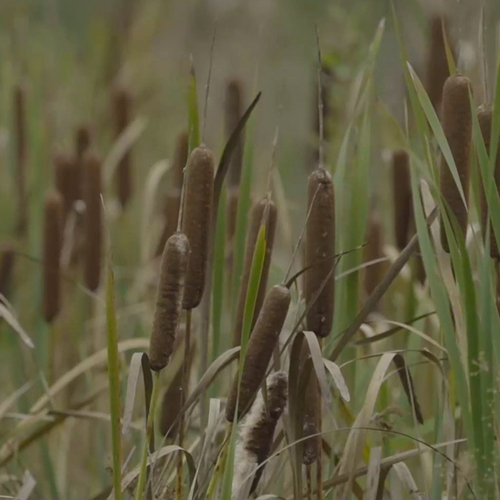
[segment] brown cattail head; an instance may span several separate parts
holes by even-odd
[[[305,241],[305,265],[308,269],[304,275],[305,300],[307,311],[307,328],[321,337],[326,337],[331,331],[333,320],[335,281],[334,269],[335,261],[335,211],[334,188],[330,174],[325,169],[317,169],[309,175],[308,188],[308,197],[309,217],[307,221]]]
[[[115,134],[117,138],[125,131],[129,124],[131,111],[132,98],[129,92],[122,88],[115,88],[113,94],[112,99],[115,124]],[[118,199],[123,210],[131,197],[132,189],[131,155],[130,151],[125,151],[117,166],[116,174]]]
[[[226,418],[229,422],[233,421],[237,412],[237,419],[241,418],[248,410],[261,384],[265,377],[266,371],[274,349],[277,343],[286,318],[290,302],[290,291],[284,285],[275,285],[269,290],[249,340],[245,359],[243,365],[239,395],[238,410],[236,406],[238,394],[238,377],[235,378],[226,406]]]
[[[430,25],[430,38],[429,51],[427,57],[426,90],[430,100],[434,108],[439,116],[441,113],[441,108],[443,88],[445,81],[450,75],[446,53],[445,40],[443,34],[443,29],[447,37],[448,35],[446,28],[447,23],[445,18],[438,16],[432,18]]]
[[[250,217],[249,231],[247,237],[243,268],[239,291],[236,313],[236,318],[235,329],[233,335],[233,342],[235,346],[240,345],[242,331],[244,311],[251,268],[254,253],[258,234],[262,224],[266,224],[266,250],[252,322],[252,328],[254,326],[261,309],[265,297],[274,241],[277,219],[277,209],[273,201],[266,197],[254,205]]]
[[[45,196],[44,217],[43,246],[43,303],[42,308],[45,321],[51,323],[59,313],[61,306],[61,295],[60,290],[61,286],[60,267],[60,260],[63,238],[62,216],[63,212],[63,201],[61,195],[56,191],[49,191]]]
[[[1,245],[0,250],[0,295],[8,299],[9,294],[11,286],[12,279],[14,267],[15,257],[15,246],[10,242],[6,242]],[[0,296],[0,302],[2,299]]]
[[[225,125],[227,138],[229,138],[237,126],[242,116],[243,104],[243,83],[238,79],[230,79],[227,83],[225,101]],[[243,157],[243,147],[244,139],[241,133],[238,142],[232,154],[227,176],[227,180],[229,188],[236,188],[240,185]]]
[[[87,151],[84,156],[83,160],[85,213],[84,222],[85,246],[85,281],[87,288],[94,292],[99,286],[102,262],[102,204],[101,197],[102,191],[101,168],[101,160],[94,151]]]
[[[76,129],[75,145],[76,149],[75,153],[77,158],[81,159],[90,146],[91,141],[91,137],[90,128],[85,125],[81,125]]]
[[[383,246],[383,228],[380,218],[375,215],[372,215],[369,220],[367,229],[366,242],[364,253],[364,261],[367,263],[371,263],[365,268],[364,283],[365,290],[368,297],[373,292],[375,288],[380,282],[383,276],[384,270],[384,264],[381,262],[372,264],[371,262],[380,259],[384,257]]]
[[[63,199],[63,219],[64,221],[72,208],[74,201],[75,201],[73,197],[74,193],[72,184],[73,182],[72,176],[74,173],[74,160],[69,155],[57,152],[53,157],[54,168],[55,186],[57,190],[61,195]]]
[[[211,236],[213,203],[214,158],[212,153],[206,146],[202,145],[193,150],[189,157],[186,168],[186,176],[184,202],[182,221],[182,230],[188,238],[191,248],[186,279],[183,308],[189,310],[198,306],[201,301],[203,295],[209,244]]]
[[[490,155],[492,128],[492,108],[483,106],[478,111],[478,120],[487,153]],[[480,186],[481,198],[481,220],[483,233],[486,237],[487,224],[489,219],[488,214],[488,207],[486,194],[484,190],[484,182],[481,182]],[[490,251],[491,257],[500,260],[500,253],[495,235],[492,227],[490,223]],[[498,192],[500,185],[500,149],[498,149],[493,173],[495,182],[495,190]]]
[[[175,232],[167,241],[162,257],[160,276],[157,292],[155,313],[149,353],[151,369],[157,371],[162,369],[167,365],[173,350],[181,313],[190,249],[190,245],[187,236],[180,232]]]
[[[23,236],[26,233],[28,221],[28,208],[27,189],[26,185],[27,181],[27,136],[26,113],[26,91],[23,86],[17,85],[14,89],[13,103],[14,107],[14,135],[16,143],[16,149],[15,153],[16,163],[16,184],[18,203],[18,209],[16,227],[16,231],[19,236]]]
[[[410,168],[409,155],[405,150],[400,149],[393,152],[392,157],[393,194],[394,208],[394,229],[396,244],[399,250],[403,250],[406,246],[408,242],[410,232],[412,212],[412,198]]]
[[[466,200],[468,196],[470,171],[470,156],[472,125],[471,109],[470,104],[471,85],[468,78],[460,75],[452,75],[446,81],[443,91],[443,100],[442,115],[443,129],[456,165],[460,181]],[[450,168],[443,155],[441,160],[440,177],[440,187],[443,200],[456,219],[459,227],[465,236],[467,227],[468,211],[461,197],[457,186],[452,176]],[[449,252],[449,246],[443,221],[441,227],[441,242],[444,250]]]
[[[87,125],[82,125],[77,128],[75,135],[75,156],[73,161],[71,179],[72,181],[71,186],[72,193],[71,197],[73,203],[78,200],[82,200],[84,196],[83,189],[83,181],[84,183],[83,172],[84,168],[83,163],[83,159],[85,152],[90,148],[91,138],[90,129]]]
[[[274,433],[279,419],[283,413],[287,403],[288,391],[288,380],[285,372],[281,371],[270,375],[266,381],[267,395],[267,400],[265,405],[261,390],[253,405],[247,419],[242,427],[241,436],[241,444],[244,449],[244,453],[239,454],[243,459],[247,458],[258,467],[268,459],[271,449]],[[250,491],[250,495],[254,492],[262,474],[264,466],[260,466],[256,471]],[[233,481],[233,485],[237,481]]]
[[[304,400],[302,429],[303,437],[308,439],[303,440],[303,449],[302,460],[304,465],[309,465],[315,462],[319,458],[321,447],[321,437],[319,434],[321,430],[321,397],[319,385],[315,370],[314,370],[310,353],[307,343],[303,342],[301,352],[301,365],[300,378],[305,382],[305,377],[307,377],[307,386],[304,396]]]

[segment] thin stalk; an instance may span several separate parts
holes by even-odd
[[[207,490],[206,496],[206,500],[211,500],[214,494],[218,481],[219,476],[225,471],[225,469],[228,453],[227,453],[230,443],[229,439],[232,433],[232,429],[233,423],[229,423],[223,443],[223,447],[217,459],[216,465]]]

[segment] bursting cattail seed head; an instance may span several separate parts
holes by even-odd
[[[243,269],[240,285],[236,313],[236,320],[235,329],[233,335],[233,341],[234,345],[240,345],[243,322],[245,304],[253,257],[259,231],[262,224],[266,223],[266,249],[256,301],[252,323],[253,328],[261,309],[265,297],[275,235],[277,220],[277,209],[273,201],[266,197],[254,205],[250,217],[249,229],[246,244]]]
[[[151,369],[157,371],[162,369],[167,365],[173,349],[180,318],[190,251],[190,245],[187,236],[180,232],[175,232],[167,241],[162,257],[160,276],[157,293],[156,304],[149,354]]]
[[[129,92],[122,88],[115,88],[112,96],[115,125],[115,134],[116,138],[120,137],[129,125],[130,118],[132,98]],[[132,188],[131,155],[130,151],[125,151],[117,166],[116,175],[118,199],[122,208],[125,208],[132,194]]]
[[[442,119],[444,132],[454,159],[463,191],[467,200],[469,190],[471,137],[472,131],[472,120],[470,102],[471,85],[468,78],[460,75],[453,75],[448,78],[444,86],[443,93]],[[441,160],[440,177],[440,187],[442,198],[457,221],[459,227],[465,236],[468,218],[468,213],[444,156]],[[444,223],[441,223],[441,242],[444,250],[449,252],[449,246],[446,235]]]
[[[50,191],[46,194],[44,206],[43,249],[43,300],[42,308],[44,318],[47,323],[51,323],[59,313],[61,306],[61,290],[60,261],[63,238],[62,216],[63,214],[63,201],[61,195],[56,191]]]
[[[238,410],[236,406],[238,394],[238,377],[235,378],[226,406],[226,419],[231,423],[235,418],[240,419],[248,409],[265,377],[266,371],[274,349],[276,346],[287,315],[290,302],[290,291],[284,285],[275,285],[269,290],[248,342],[246,355],[243,365],[239,395]]]
[[[492,108],[483,106],[478,111],[478,120],[486,150],[489,157],[490,153],[492,128]],[[488,220],[488,205],[483,181],[481,181],[480,186],[481,200],[480,198],[481,210],[481,223],[484,236],[486,235]],[[500,260],[500,253],[498,244],[492,227],[490,223],[490,253],[491,257]],[[500,149],[498,150],[493,172],[495,183],[495,190],[498,192],[500,185]]]
[[[264,468],[263,463],[269,458],[276,426],[286,407],[288,394],[288,380],[285,372],[280,371],[272,374],[266,379],[267,400],[265,405],[263,395],[260,391],[241,427],[239,439],[236,449],[235,472],[233,479],[233,492],[237,494],[244,486],[244,482],[257,467],[250,490],[250,494],[254,493]]]
[[[99,287],[102,263],[102,204],[101,199],[102,189],[101,168],[102,170],[101,160],[94,151],[87,151],[84,156],[83,160],[85,213],[84,220],[85,246],[85,283],[88,289],[94,291]]]
[[[183,309],[190,310],[198,306],[203,296],[209,243],[211,237],[213,200],[214,157],[212,153],[206,146],[202,145],[193,150],[189,157],[186,168],[186,177],[182,221],[182,230],[189,240],[191,251],[188,266],[183,304]]]
[[[305,248],[305,265],[308,269],[304,275],[305,300],[307,311],[307,328],[320,337],[325,337],[330,333],[333,322],[334,293],[335,279],[333,268],[335,264],[335,211],[334,188],[330,174],[325,169],[317,169],[309,175],[308,188],[308,198],[309,216],[306,227]]]
[[[396,244],[400,251],[404,249],[408,242],[410,231],[412,212],[412,198],[409,155],[405,150],[400,149],[393,152],[392,157],[393,196],[394,208],[394,229]]]

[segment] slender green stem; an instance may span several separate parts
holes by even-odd
[[[229,438],[232,432],[232,424],[230,424],[226,432],[226,435],[223,442],[224,444],[222,449],[218,457],[216,465],[207,490],[206,496],[206,500],[211,500],[215,492],[219,477],[224,473],[228,454],[228,448],[230,443]]]

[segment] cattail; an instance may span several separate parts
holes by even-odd
[[[490,152],[492,129],[492,107],[481,107],[478,111],[478,119],[485,147],[489,156]],[[480,185],[481,199],[481,221],[484,235],[486,236],[488,217],[488,205],[483,181]],[[500,260],[500,254],[497,241],[491,223],[490,226],[490,251],[491,257]],[[498,149],[493,173],[495,182],[495,187],[498,192],[500,185],[500,149]]]
[[[13,244],[9,242],[1,244],[0,253],[0,296],[1,294],[0,300],[1,302],[3,297],[8,298],[10,290],[11,285],[14,266],[15,258],[15,248]]]
[[[467,201],[469,187],[469,171],[472,123],[469,95],[472,91],[470,82],[468,78],[460,75],[454,75],[447,78],[443,91],[443,104],[442,113],[443,129],[456,165],[460,182]],[[467,225],[467,208],[464,204],[448,164],[443,156],[441,161],[440,176],[440,187],[443,200],[456,219],[459,227],[465,236]],[[449,246],[443,221],[441,227],[441,242],[444,250],[449,252]]]
[[[230,79],[226,86],[225,107],[225,119],[226,137],[229,138],[237,126],[242,116],[243,100],[243,86],[241,81],[237,79]],[[243,157],[243,137],[241,133],[238,142],[232,154],[227,176],[227,180],[229,188],[238,188],[240,182]]]
[[[132,99],[130,94],[127,90],[120,88],[116,88],[113,94],[113,102],[115,125],[115,134],[117,138],[125,131],[129,124],[130,118],[130,111]],[[130,199],[132,191],[131,152],[127,150],[123,155],[118,164],[116,173],[117,177],[117,187],[118,199],[123,210]]]
[[[63,199],[63,219],[64,221],[70,212],[74,203],[72,185],[73,180],[72,177],[74,170],[74,160],[68,155],[61,153],[56,153],[53,158],[54,168],[55,186],[57,190],[61,195]]]
[[[193,150],[189,157],[186,168],[186,177],[183,214],[182,219],[182,230],[188,238],[191,250],[186,278],[183,308],[189,310],[198,306],[203,296],[209,242],[211,237],[213,196],[214,161],[212,152],[205,146],[201,145]]]
[[[381,221],[376,215],[372,215],[369,220],[366,238],[366,244],[364,254],[364,261],[370,264],[365,269],[364,282],[364,286],[367,296],[371,295],[375,288],[380,282],[382,278],[384,270],[384,266],[382,262],[377,263],[369,263],[384,257],[383,246],[383,229]]]
[[[239,389],[238,411],[236,407],[238,392],[238,377],[235,378],[226,406],[226,418],[230,423],[234,420],[236,411],[239,420],[248,410],[265,376],[267,368],[287,315],[290,302],[290,292],[284,285],[275,285],[269,290],[249,340],[242,370],[241,383]]]
[[[172,171],[171,184],[166,194],[164,209],[165,223],[157,248],[156,257],[162,254],[165,244],[169,237],[176,231],[181,201],[181,197],[184,174],[184,168],[186,165],[188,154],[188,141],[189,139],[187,131],[183,131],[178,137],[172,164]]]
[[[303,438],[308,438],[303,441],[303,451],[302,460],[303,464],[308,465],[312,464],[317,460],[320,454],[321,444],[321,436],[319,435],[321,428],[321,397],[319,385],[315,371],[313,367],[310,352],[307,344],[303,342],[301,353],[301,378],[308,377],[304,398],[302,430]]]
[[[430,27],[430,42],[429,51],[427,56],[426,89],[427,93],[432,104],[439,116],[441,113],[441,108],[443,93],[443,88],[446,80],[450,75],[446,54],[445,41],[443,34],[443,26],[447,37],[446,28],[446,20],[440,16],[436,16],[431,20]]]
[[[101,270],[102,232],[102,206],[101,197],[102,191],[101,168],[101,161],[95,152],[89,151],[85,153],[83,161],[84,171],[84,198],[86,210],[84,220],[85,248],[85,282],[88,289],[95,291],[99,286]]]
[[[27,144],[26,105],[26,92],[23,86],[17,85],[14,90],[14,135],[16,142],[16,150],[15,154],[16,162],[16,182],[18,202],[17,224],[16,229],[17,234],[21,236],[25,234],[27,229],[28,219],[27,178]]]
[[[266,381],[267,392],[266,397],[266,404],[264,404],[264,398],[261,390],[241,427],[240,434],[235,453],[235,473],[233,477],[233,496],[238,498],[238,492],[245,488],[245,479],[256,471],[249,491],[250,495],[254,492],[262,474],[264,467],[263,463],[269,458],[276,426],[287,404],[288,382],[286,373],[281,371],[271,374]]]
[[[60,260],[63,237],[62,219],[63,207],[63,201],[61,195],[55,191],[49,191],[45,196],[44,219],[43,244],[43,315],[46,322],[51,323],[58,314],[61,307]]]
[[[277,209],[273,201],[266,197],[254,205],[250,217],[249,231],[247,237],[243,268],[239,291],[236,313],[236,320],[235,329],[233,335],[233,342],[235,346],[240,345],[242,332],[244,312],[253,256],[259,231],[262,224],[266,224],[266,248],[257,297],[252,322],[252,328],[254,326],[262,306],[265,296],[270,266],[277,220]]]
[[[412,196],[410,170],[409,156],[407,152],[403,149],[392,152],[393,199],[394,205],[394,229],[396,244],[399,250],[403,250],[406,246],[408,242],[410,232],[412,212]]]
[[[90,128],[84,125],[82,125],[77,128],[75,136],[75,158],[73,162],[73,169],[71,177],[72,179],[72,203],[83,198],[84,194],[82,185],[84,168],[83,163],[84,154],[89,149],[91,141]]]
[[[309,175],[308,188],[308,197],[309,217],[307,222],[305,242],[305,265],[308,269],[304,275],[305,300],[307,311],[307,328],[321,337],[325,337],[330,333],[333,321],[334,293],[335,278],[333,270],[335,263],[335,212],[334,189],[330,174],[325,169],[317,169]]]
[[[187,236],[180,232],[175,232],[167,241],[162,257],[160,276],[157,292],[155,312],[149,352],[151,370],[159,371],[167,365],[173,349],[180,318],[190,250],[190,245]]]

